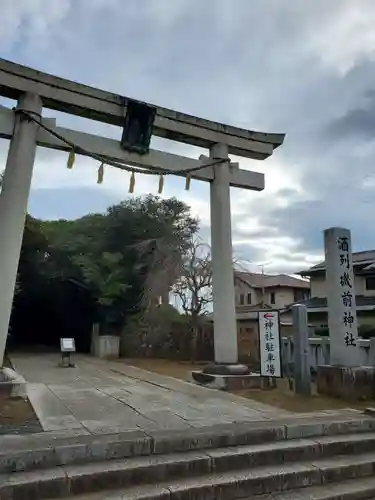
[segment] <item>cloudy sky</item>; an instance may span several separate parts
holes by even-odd
[[[285,144],[269,159],[263,162],[239,159],[241,167],[264,172],[266,176],[266,189],[262,193],[232,189],[233,240],[236,256],[250,261],[250,270],[257,271],[263,262],[266,272],[295,272],[317,262],[322,257],[322,230],[333,225],[352,229],[354,251],[375,248],[374,214],[375,210],[375,1],[368,0],[165,0],[1,0],[0,56],[47,72],[191,114],[255,130],[287,133]],[[103,186],[96,186],[96,163],[80,157],[73,172],[66,169],[66,154],[38,149],[29,208],[34,216],[46,218],[73,218],[88,212],[99,211],[127,197],[129,177],[123,171],[106,170]],[[209,185],[194,181],[190,192],[185,192],[183,179],[167,178],[164,196],[175,196],[187,202],[201,219],[204,235],[209,234]],[[104,125],[46,111],[46,116],[56,116],[60,125],[118,138],[122,131]],[[202,152],[196,148],[172,145],[166,141],[154,140],[153,147],[196,157]],[[137,178],[135,194],[157,193],[157,178]],[[1,160],[5,159],[7,143],[0,143]]]

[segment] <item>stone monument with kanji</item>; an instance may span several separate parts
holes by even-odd
[[[324,231],[325,256],[325,275],[328,315],[328,322],[330,346],[330,365],[318,366],[317,384],[319,393],[353,399],[360,399],[371,398],[375,395],[374,388],[374,367],[362,367],[362,354],[359,342],[357,319],[355,285],[355,278],[353,268],[351,236],[349,229],[334,227]]]

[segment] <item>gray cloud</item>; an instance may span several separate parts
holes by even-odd
[[[372,103],[372,105],[366,109],[358,109],[350,110],[342,117],[333,122],[331,126],[331,136],[345,141],[345,140],[358,138],[373,139],[375,132],[375,103]]]
[[[285,145],[275,153],[275,162],[282,164],[287,178],[300,180],[301,191],[283,188],[276,194],[268,194],[233,218],[234,239],[242,242],[236,247],[251,260],[263,260],[262,251],[252,242],[289,239],[297,241],[293,248],[272,252],[281,270],[289,269],[304,256],[322,252],[322,229],[332,225],[343,225],[352,229],[355,249],[375,247],[375,238],[371,226],[375,203],[371,189],[363,189],[363,181],[374,175],[375,92],[373,55],[364,36],[366,29],[349,10],[357,8],[364,12],[367,19],[375,19],[375,5],[369,0],[318,0],[298,3],[278,0],[236,0],[236,9],[232,0],[149,0],[141,2],[137,0],[64,0],[52,7],[50,2],[30,2],[26,12],[7,10],[8,41],[5,56],[49,72],[193,114],[258,130],[287,132]],[[69,126],[85,127],[88,123],[59,114],[59,122]],[[90,130],[111,135],[118,132],[99,124],[89,124]],[[243,221],[251,215],[258,220],[257,229],[247,228]],[[267,179],[274,174],[266,167]],[[347,25],[350,29],[350,37],[345,30]],[[186,151],[183,145],[175,150]],[[342,69],[343,57],[347,61]]]

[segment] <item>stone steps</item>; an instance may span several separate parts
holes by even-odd
[[[375,464],[375,453],[354,457],[336,457],[329,459],[316,460],[312,462],[293,462],[285,464],[251,468],[222,473],[212,473],[194,477],[180,478],[167,481],[151,481],[158,488],[157,497],[153,496],[153,487],[149,489],[147,498],[151,500],[165,498],[172,500],[233,500],[249,498],[259,495],[279,493],[295,489],[300,489],[310,486],[319,486],[325,489],[327,484],[344,480],[350,478],[367,478],[373,476]],[[19,489],[14,496],[1,496],[6,500],[14,497],[19,500],[37,498],[48,498],[48,493],[52,493],[51,499],[67,495],[66,490],[58,489],[55,484],[55,489],[49,488],[42,490],[27,490],[24,497]],[[135,490],[127,490],[131,483],[122,484],[112,476],[111,486],[116,489],[117,498],[131,498]],[[79,489],[75,488],[78,484],[73,482],[69,493],[71,498],[79,499]],[[101,491],[106,490],[97,482],[89,487]],[[152,478],[143,476],[139,486]]]
[[[132,431],[125,433],[97,436],[90,435],[66,436],[62,433],[42,433],[26,436],[0,436],[0,474],[46,469],[61,466],[102,462],[108,460],[186,452],[193,450],[206,451],[231,447],[272,443],[283,443],[296,439],[309,439],[327,436],[335,437],[359,434],[375,432],[375,419],[357,413],[349,418],[349,415],[317,418],[309,417],[273,422],[257,422],[217,425],[206,428],[177,431],[160,431],[149,434],[139,431]],[[362,443],[362,453],[367,450]],[[340,449],[336,453],[345,453]]]
[[[375,478],[371,477],[365,478],[360,478],[341,481],[337,483],[333,483],[315,486],[307,486],[292,490],[256,495],[256,500],[365,500],[375,498]],[[171,500],[171,491],[174,485],[168,486],[159,485],[151,486],[142,486],[119,491],[110,491],[74,496],[74,500]],[[188,500],[197,500],[201,498],[208,500],[216,500],[214,493],[210,496],[203,497],[195,496],[190,496]],[[242,499],[249,500],[255,498],[253,496]]]
[[[81,465],[72,464],[50,468],[3,474],[0,478],[0,500],[72,497],[109,490],[118,490],[116,494],[128,498],[132,492],[126,489],[147,484],[160,486],[161,490],[150,499],[166,495],[173,500],[231,500],[303,487],[323,484],[346,479],[373,476],[375,471],[375,433],[322,436],[315,439],[294,439],[261,444],[158,455],[109,460]]]

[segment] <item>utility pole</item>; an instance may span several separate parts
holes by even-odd
[[[261,306],[263,310],[265,303],[265,294],[264,277],[264,264],[261,264],[261,268],[262,284],[262,297]]]

